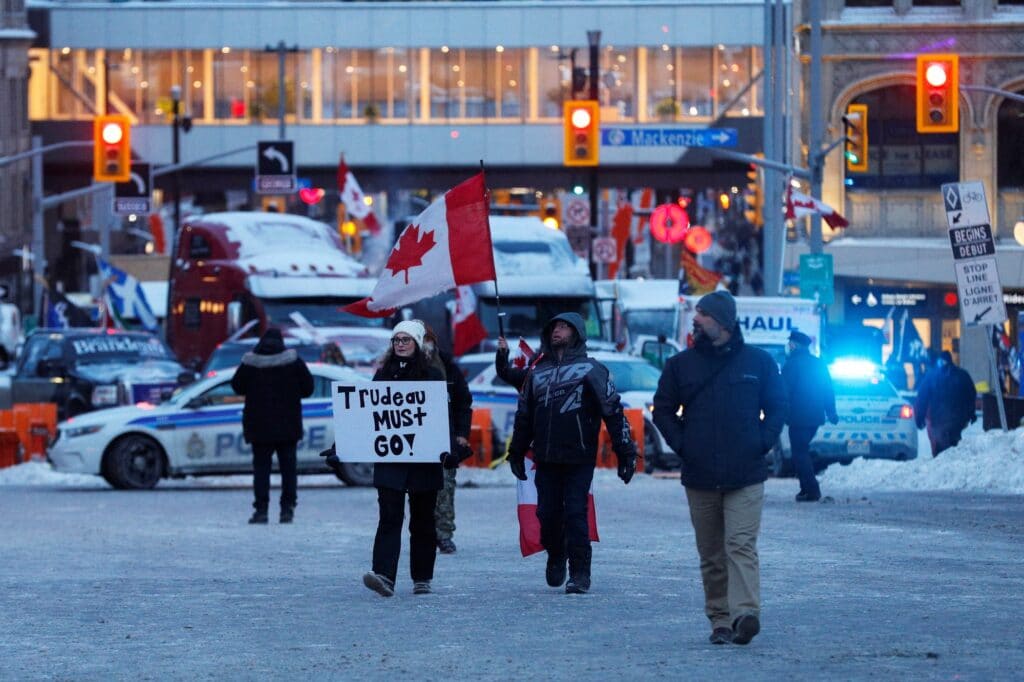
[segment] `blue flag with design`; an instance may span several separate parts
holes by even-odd
[[[122,327],[124,318],[137,319],[144,328],[150,331],[156,331],[158,327],[157,319],[146,299],[141,283],[131,275],[107,262],[101,258],[97,257],[97,263],[100,274],[104,281],[104,294],[109,312],[115,317]]]

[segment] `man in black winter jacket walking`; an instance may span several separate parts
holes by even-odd
[[[767,468],[765,456],[780,434],[786,415],[786,396],[777,365],[766,351],[745,344],[737,322],[735,299],[726,291],[715,291],[699,299],[693,326],[695,346],[668,359],[654,397],[654,423],[681,460],[681,479],[685,488],[696,540],[705,595],[705,612],[712,625],[711,643],[747,644],[760,630],[760,595],[757,545]]]
[[[547,552],[546,581],[552,587],[561,586],[566,578],[566,561],[568,557],[570,577],[565,589],[566,593],[586,593],[590,586],[591,550],[587,517],[587,500],[596,462],[598,437],[602,419],[606,424],[618,462],[618,475],[627,485],[635,472],[637,450],[617,392],[606,367],[587,356],[585,327],[582,317],[574,312],[554,316],[541,333],[541,357],[525,378],[518,404],[508,456],[512,473],[521,480],[526,480],[525,453],[532,447],[536,469],[535,481],[538,495],[537,516],[541,526],[541,541]]]
[[[942,351],[936,362],[936,366],[927,373],[917,388],[917,396],[914,407],[916,424],[919,429],[926,426],[933,457],[960,442],[962,432],[969,423],[976,420],[975,405],[977,394],[973,381],[967,372],[953,363],[952,354],[948,351]]]
[[[253,456],[254,513],[248,522],[258,524],[268,523],[270,476],[273,453],[277,453],[281,478],[280,523],[292,523],[297,502],[297,478],[296,447],[302,436],[302,399],[313,394],[314,385],[313,378],[304,362],[294,349],[286,349],[281,332],[275,328],[270,328],[264,334],[252,352],[246,353],[231,382],[235,393],[246,396],[243,414],[243,434],[245,441],[252,444]]]
[[[797,329],[790,333],[788,348],[788,356],[782,371],[783,380],[786,386],[789,406],[787,421],[793,464],[800,481],[800,490],[796,497],[796,502],[815,502],[822,497],[810,455],[810,444],[819,427],[828,419],[831,424],[838,424],[833,387],[828,369],[823,361],[810,353],[811,338]]]

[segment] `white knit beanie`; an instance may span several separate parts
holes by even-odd
[[[412,337],[421,350],[423,346],[423,341],[425,334],[425,329],[422,323],[414,320],[402,321],[394,327],[392,331],[392,339],[400,333],[405,333]]]

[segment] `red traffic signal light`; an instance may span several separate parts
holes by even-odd
[[[564,146],[564,166],[597,166],[599,157],[599,106],[596,100],[581,100],[579,101],[566,101],[563,106]]]
[[[94,179],[98,182],[125,182],[129,180],[131,171],[130,118],[122,115],[104,115],[94,118]]]
[[[942,133],[957,132],[959,128],[959,87],[958,54],[927,54],[917,56],[916,100],[916,113],[917,133]]]

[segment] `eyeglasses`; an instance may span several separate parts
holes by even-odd
[[[413,343],[414,339],[410,336],[397,336],[392,338],[392,345],[403,345]]]

